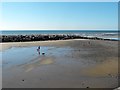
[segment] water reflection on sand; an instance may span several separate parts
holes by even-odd
[[[30,47],[13,47],[4,51],[1,53],[0,53],[2,56],[3,66],[2,64],[3,70],[3,84],[5,88],[6,86],[4,85],[9,85],[6,87],[13,87],[9,84],[12,80],[14,81],[12,85],[16,87],[28,87],[26,86],[33,87],[76,87],[85,88],[89,86],[92,87],[104,87],[105,84],[105,87],[112,87],[113,83],[117,85],[117,80],[116,76],[111,78],[111,77],[108,76],[110,72],[110,76],[112,73],[112,68],[115,72],[117,69],[117,67],[114,68],[109,66],[109,64],[115,65],[116,65],[117,58],[110,58],[111,60],[115,59],[114,62],[106,63],[103,62],[105,61],[99,61],[104,58],[103,54],[100,56],[96,58],[94,55],[96,52],[96,56],[97,55],[96,51],[99,53],[101,51],[97,51],[97,49],[93,48],[82,48],[62,47],[57,47],[41,46],[40,52],[40,56],[38,53],[36,49],[39,47],[37,46],[34,46]],[[102,69],[106,68],[104,67],[107,66],[107,67],[106,71],[102,72]],[[20,81],[24,81],[24,85],[22,86],[18,86],[22,84]],[[109,83],[107,83],[111,81],[111,80],[114,82]],[[42,53],[45,53],[43,56]],[[100,48],[98,49],[100,50],[102,49]],[[107,70],[109,71],[106,73]],[[105,60],[107,58],[106,56]],[[34,85],[34,86],[31,85],[35,84]],[[74,85],[74,86],[71,85],[75,84]],[[96,59],[98,60],[93,60]],[[109,69],[110,67],[110,70],[108,70]]]
[[[40,51],[41,53],[41,55],[39,55],[36,49],[38,48],[36,47],[13,47],[10,49],[6,50],[1,53],[2,55],[3,64],[3,68],[6,68],[7,67],[19,65],[31,62],[32,61],[41,60],[41,64],[44,64],[52,61],[48,60],[44,60],[45,58],[48,59],[49,56],[49,58],[52,57],[61,57],[67,55],[65,54],[69,54],[70,50],[72,50],[72,49],[68,47],[69,48],[62,48],[50,47],[46,47],[42,46]],[[42,55],[42,53],[45,53],[45,55]]]

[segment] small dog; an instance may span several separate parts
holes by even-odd
[[[42,55],[45,55],[45,53],[42,53]]]

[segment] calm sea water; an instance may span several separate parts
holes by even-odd
[[[23,30],[17,31],[18,30],[14,31],[2,31],[1,34],[4,35],[30,35],[35,34],[33,35],[38,34],[65,34],[74,35],[72,34],[77,35],[78,35],[90,37],[97,37],[104,38],[115,39],[120,40],[118,37],[118,31],[112,30],[114,31],[108,31],[106,30],[102,31],[98,30],[100,31],[96,30],[97,31],[93,30]]]

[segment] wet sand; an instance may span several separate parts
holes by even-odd
[[[118,85],[118,42],[116,41],[110,41],[90,40],[80,40],[76,39],[78,40],[69,40],[51,41],[31,42],[22,42],[16,43],[18,42],[12,43],[2,43],[2,50],[1,48],[3,59],[3,88],[116,88]],[[37,46],[41,46],[41,55],[39,55],[38,54],[36,50]],[[46,55],[42,55],[43,51]]]

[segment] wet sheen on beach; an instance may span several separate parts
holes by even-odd
[[[11,45],[10,43],[6,44],[4,44],[2,52],[3,66],[2,64],[3,70],[3,87],[17,87],[17,88],[21,87],[26,88],[24,87],[35,88],[52,88],[54,87],[59,88],[63,87],[76,88],[88,88],[86,87],[93,88],[106,88],[110,87],[113,88],[117,87],[118,81],[117,83],[118,75],[117,77],[118,66],[117,49],[118,49],[117,45],[117,41],[108,41],[88,40],[67,40],[65,41],[43,42],[23,43],[19,44],[18,42],[19,46],[15,43]],[[39,45],[40,47],[40,55],[38,54],[37,49]]]

